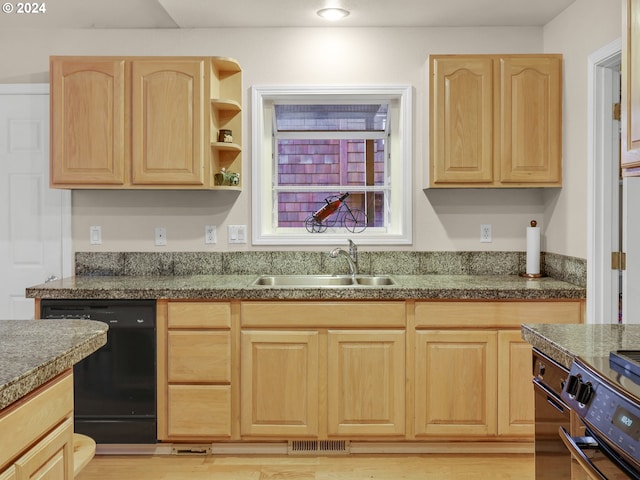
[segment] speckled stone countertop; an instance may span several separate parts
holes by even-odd
[[[586,288],[548,277],[529,279],[514,275],[391,275],[396,285],[377,287],[350,286],[330,287],[278,287],[253,285],[258,275],[186,275],[181,276],[75,276],[27,288],[26,293],[28,298],[87,299],[155,299],[163,298],[180,299],[335,299],[377,299],[386,300],[433,299],[585,299]]]
[[[0,320],[0,410],[6,407],[69,368],[98,349],[106,343],[108,326],[102,322],[83,320],[48,320],[44,321],[28,320]]]
[[[526,324],[522,326],[522,338],[533,346],[565,367],[569,369],[574,358],[579,357],[586,359],[597,357],[607,357],[612,350],[625,349],[640,349],[640,325],[627,325],[609,324],[599,325],[569,324],[565,325],[551,324]]]

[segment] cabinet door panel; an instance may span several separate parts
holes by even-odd
[[[417,435],[457,436],[463,437],[496,435],[496,416],[497,384],[496,379],[497,357],[497,337],[495,332],[469,331],[417,331],[416,336],[415,400],[416,406],[416,422],[415,429]]]
[[[69,418],[50,433],[15,463],[16,473],[16,480],[53,480],[72,479],[74,474],[73,457],[73,421]]]
[[[404,393],[405,373],[405,335],[403,331],[328,331],[328,372],[327,376],[328,404],[328,435],[404,435],[405,419],[405,397]]]
[[[171,184],[202,185],[204,181],[205,149],[204,82],[205,59],[187,59],[167,61],[143,60],[132,60],[132,184]]]
[[[215,385],[168,385],[168,418],[167,427],[169,437],[185,437],[190,438],[220,436],[228,437],[231,433],[231,399],[230,386],[226,385],[219,386]]]
[[[318,332],[246,331],[241,334],[242,359],[241,364],[241,434],[246,435],[275,436],[316,436],[318,432]]]
[[[0,432],[12,432],[12,435],[0,435],[0,465],[4,465],[11,459],[16,457],[30,445],[34,439],[40,438],[43,434],[52,430],[64,419],[73,415],[73,384],[72,369],[61,375],[23,399],[15,409],[10,409],[0,417]]]
[[[65,59],[53,57],[51,61],[50,79],[51,83],[51,185],[61,184],[84,185],[102,184],[109,185],[123,185],[125,181],[125,165],[128,140],[125,136],[125,60],[115,60]]]
[[[561,182],[561,164],[562,152],[561,129],[562,115],[561,96],[562,66],[560,57],[554,56],[532,57],[528,56],[518,57],[502,57],[499,62],[500,74],[500,102],[499,155],[501,159],[501,182],[542,183]]]
[[[493,179],[493,76],[492,59],[475,57],[453,58],[433,58],[431,65],[431,158],[432,178],[434,183],[462,182],[477,183],[491,183]]]
[[[531,346],[522,340],[519,330],[498,332],[498,435],[532,436],[534,432],[534,394],[531,379]]]

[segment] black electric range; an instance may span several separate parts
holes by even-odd
[[[588,435],[594,439],[594,443],[608,458],[613,463],[630,478],[640,479],[640,350],[614,350],[607,356],[596,356],[575,359],[561,395],[586,426]],[[603,475],[602,478],[612,478]]]

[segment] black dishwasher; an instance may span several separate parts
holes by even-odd
[[[73,319],[82,318],[105,322],[109,325],[107,344],[74,366],[74,431],[92,437],[99,444],[140,444],[157,443],[156,388],[156,300],[74,300],[42,299],[41,304],[41,319]]]

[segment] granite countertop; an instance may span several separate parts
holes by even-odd
[[[108,325],[102,322],[86,320],[0,320],[0,410],[13,403],[72,366],[106,344]]]
[[[579,357],[586,359],[597,357],[607,357],[612,350],[627,349],[640,349],[640,325],[596,324],[567,324],[563,325],[555,324],[523,324],[522,329],[522,338],[534,347],[567,368],[570,368],[574,358]]]
[[[257,275],[185,275],[181,276],[78,276],[66,278],[27,288],[26,296],[30,298],[75,299],[148,299],[168,298],[177,299],[302,299],[368,299],[391,300],[425,299],[585,299],[586,288],[548,277],[529,279],[514,275],[390,275],[395,281],[396,285],[376,287],[288,287],[254,286]]]

